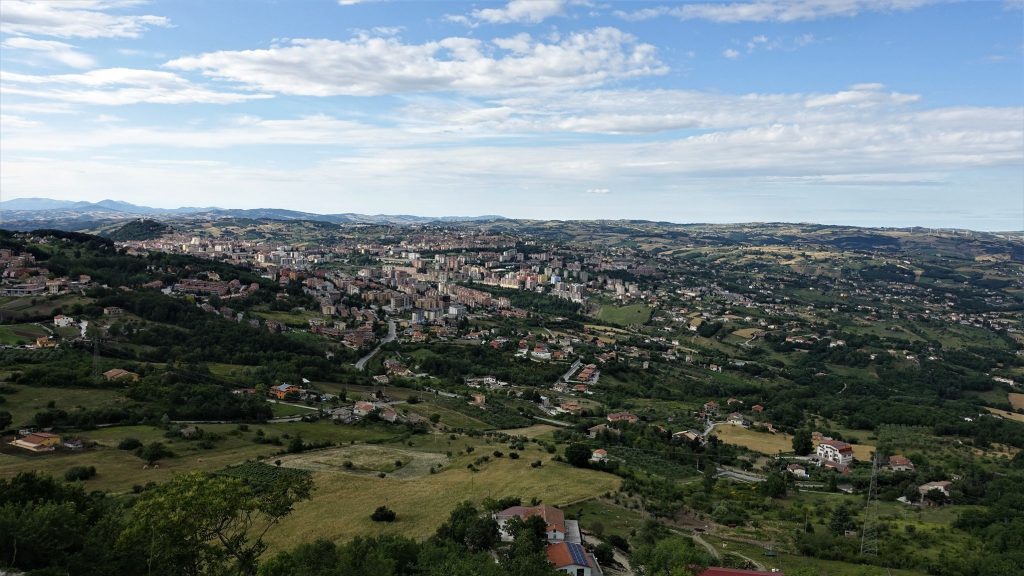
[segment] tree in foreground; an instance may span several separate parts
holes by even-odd
[[[263,538],[268,530],[291,512],[295,503],[309,498],[313,486],[310,477],[281,478],[263,483],[247,483],[237,478],[195,472],[176,476],[173,480],[143,493],[129,514],[119,542],[124,549],[135,551],[145,557],[151,575],[180,575],[193,576],[231,572],[245,576],[256,575],[259,558],[267,548]]]

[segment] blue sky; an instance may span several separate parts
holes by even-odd
[[[2,0],[0,12],[0,196],[96,200],[111,198],[156,206],[278,207],[319,212],[410,213],[426,215],[498,214],[529,218],[633,218],[687,222],[795,221],[882,226],[956,227],[989,230],[1024,230],[1024,3],[1019,1],[877,0],[812,0],[729,2],[607,2],[579,0],[516,0],[501,2],[391,2],[383,0],[170,1],[92,0],[36,3]]]

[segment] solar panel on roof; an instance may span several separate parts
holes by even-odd
[[[588,566],[588,564],[585,551],[580,544],[570,543],[566,543],[574,564],[582,566]]]

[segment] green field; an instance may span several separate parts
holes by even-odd
[[[270,404],[274,418],[297,416],[315,415],[318,410],[312,407],[308,407],[292,403],[287,404],[278,402],[275,402]]]
[[[596,533],[601,532],[603,536],[615,534],[629,539],[632,530],[639,529],[646,516],[639,511],[633,510],[596,498],[566,507],[564,511],[567,517],[578,518],[581,525],[588,531]]]
[[[314,474],[316,489],[312,500],[298,504],[294,512],[268,533],[272,551],[287,549],[319,537],[335,541],[345,541],[359,535],[393,533],[421,539],[431,536],[457,503],[467,499],[478,503],[487,497],[517,495],[526,500],[536,497],[549,504],[560,505],[582,500],[617,488],[621,480],[609,474],[576,468],[546,459],[541,468],[531,468],[530,462],[538,456],[525,456],[520,460],[501,458],[482,465],[479,472],[472,472],[465,467],[470,457],[457,458],[447,470],[409,480],[371,477],[335,472],[318,472]],[[397,513],[397,521],[385,524],[370,521],[370,513],[379,505],[386,505]]]
[[[422,416],[427,417],[433,414],[438,414],[441,418],[439,423],[451,428],[480,429],[487,429],[493,427],[481,421],[463,413],[441,405],[425,402],[421,402],[416,404],[407,404],[401,405],[402,410],[406,409]]]
[[[34,319],[49,321],[57,309],[61,309],[65,313],[70,313],[70,308],[76,304],[84,304],[92,301],[92,299],[74,295],[64,295],[60,296],[12,297],[0,297],[0,321],[9,322],[17,320]]]
[[[0,344],[5,345],[13,345],[34,344],[36,338],[50,334],[45,329],[35,324],[14,324],[10,325],[0,325]]]
[[[33,470],[60,477],[71,466],[95,466],[98,472],[96,477],[84,483],[87,489],[126,492],[135,484],[144,484],[149,481],[165,482],[176,473],[193,470],[215,470],[256,458],[273,456],[283,451],[288,441],[284,436],[301,435],[306,442],[329,442],[344,444],[354,442],[383,441],[400,436],[401,429],[380,424],[363,426],[339,426],[327,421],[312,423],[299,422],[250,425],[249,431],[236,433],[237,424],[201,424],[197,426],[205,432],[220,436],[212,448],[203,449],[194,441],[165,437],[165,430],[151,426],[117,426],[79,433],[74,435],[99,444],[94,448],[79,452],[60,452],[41,454],[32,454],[12,447],[0,446],[0,477],[10,477],[20,472]],[[164,442],[176,456],[160,461],[159,468],[144,469],[144,462],[130,452],[117,449],[117,445],[126,438],[135,438],[143,443]],[[283,446],[254,443],[257,430],[263,430],[266,436],[282,437]]]
[[[56,408],[72,412],[79,408],[91,409],[135,403],[126,399],[120,391],[107,389],[63,388],[36,387],[8,384],[16,393],[4,394],[6,401],[0,408],[11,413],[13,418],[13,426],[30,424],[35,413],[47,410],[48,403],[53,402]]]
[[[323,316],[318,312],[307,311],[301,312],[266,311],[260,310],[255,312],[255,314],[266,320],[274,320],[288,326],[298,328],[309,328],[308,320],[314,318],[322,318]]]
[[[619,306],[605,305],[601,307],[596,317],[603,322],[622,326],[626,326],[636,324],[644,324],[649,321],[652,313],[652,309],[644,304],[634,304],[626,306]]]

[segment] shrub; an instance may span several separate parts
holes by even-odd
[[[173,457],[173,452],[166,447],[163,443],[158,442],[154,442],[144,447],[141,447],[136,450],[136,454],[141,458],[147,462],[152,463],[164,458]]]
[[[607,539],[610,544],[615,547],[625,552],[630,552],[630,546],[628,540],[622,536],[617,534],[611,534]]]
[[[70,481],[82,481],[87,480],[96,475],[96,468],[93,466],[76,466],[67,470],[64,475],[65,480]]]
[[[118,444],[118,448],[122,450],[134,450],[142,446],[142,443],[138,439],[129,437],[124,439]]]
[[[397,516],[394,511],[385,506],[379,506],[371,515],[371,520],[377,522],[394,522]]]

